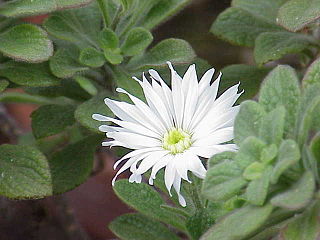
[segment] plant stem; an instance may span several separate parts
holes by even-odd
[[[107,7],[105,1],[106,0],[97,0],[98,4],[102,14],[104,21],[104,27],[108,27],[110,25],[110,21],[109,16],[107,11]]]

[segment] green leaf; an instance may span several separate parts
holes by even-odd
[[[93,165],[94,153],[97,147],[101,141],[101,136],[89,136],[73,144],[69,145],[60,151],[54,154],[50,160],[49,159],[50,170],[52,177],[52,186],[54,194],[59,194],[73,189],[83,183],[89,176],[92,170]]]
[[[259,103],[253,101],[247,100],[249,101],[242,102],[240,106],[240,110],[235,120],[234,127],[234,136],[235,134],[234,140],[236,144],[240,146],[243,141],[248,137],[250,136],[254,136],[258,137],[259,135],[259,131],[262,117],[266,114],[263,108]]]
[[[147,29],[151,29],[155,27],[162,22],[163,22],[174,15],[175,14],[186,5],[191,1],[189,0],[160,0],[162,1],[157,1],[157,2],[150,10],[141,22],[141,26]]]
[[[33,64],[27,63],[9,61],[3,64],[0,64],[0,76],[6,77],[6,78],[15,83],[20,85],[34,87],[40,87],[58,85],[60,82],[60,80],[51,74],[48,63]]]
[[[285,136],[292,134],[294,129],[296,116],[297,116],[297,111],[300,99],[300,92],[299,81],[293,68],[286,66],[281,65],[276,67],[273,71],[269,73],[264,82],[260,91],[259,103],[263,105],[268,112],[280,105],[284,106],[286,110],[285,127]]]
[[[24,93],[10,92],[0,93],[0,102],[9,103],[28,103],[41,105],[46,104],[52,104],[56,103],[54,99],[51,99],[46,97],[34,95],[31,95]]]
[[[260,178],[254,180],[249,183],[247,188],[246,191],[246,198],[249,203],[256,205],[263,205],[267,196],[268,192],[272,167],[270,166],[266,169],[265,169]]]
[[[113,114],[109,108],[105,105],[104,100],[106,97],[110,97],[110,93],[109,93],[105,91],[101,92],[97,95],[93,97],[89,100],[85,102],[78,106],[75,112],[75,118],[80,124],[94,132],[102,134],[99,130],[99,127],[102,123],[93,119],[92,120],[92,115],[96,113],[98,113],[106,116],[113,117]]]
[[[114,49],[118,48],[119,42],[119,40],[116,34],[111,29],[107,28],[105,28],[99,33],[99,37],[98,38],[99,44],[102,49]]]
[[[52,195],[51,175],[48,162],[45,156],[40,151],[33,147],[20,145],[9,145],[5,144],[0,146],[0,195],[8,197],[8,198],[21,199],[40,198],[44,196]]]
[[[103,54],[94,48],[86,48],[81,50],[79,58],[79,62],[84,65],[94,68],[101,67],[105,63],[105,59]]]
[[[272,144],[262,150],[261,155],[261,159],[260,157],[261,162],[267,164],[273,161],[275,157],[276,157],[278,153],[278,149],[276,145],[274,144]]]
[[[237,154],[235,157],[235,159],[238,165],[243,169],[244,169],[254,162],[259,161],[260,159],[262,150],[266,147],[266,144],[258,138],[250,136],[243,141]]]
[[[310,148],[314,157],[315,157],[318,163],[320,163],[320,132],[318,132],[312,139],[310,144]]]
[[[268,204],[262,207],[247,206],[233,212],[211,227],[199,240],[236,240],[245,239],[249,235],[259,228],[268,218],[272,212],[273,208],[270,204]],[[229,230],[232,229],[232,231]]]
[[[271,199],[271,204],[275,206],[281,207],[292,210],[297,210],[302,208],[306,206],[311,200],[314,194],[315,188],[315,180],[311,171],[306,171],[299,181],[293,185],[290,189],[277,195]]]
[[[125,214],[119,217],[118,217],[109,224],[110,229],[115,235],[124,240],[133,240],[131,239],[140,240],[148,240],[152,239],[163,240],[178,240],[179,238],[173,233],[167,229],[164,225],[141,214],[132,213],[130,214]]]
[[[98,7],[94,4],[93,4],[85,8],[81,8],[69,10],[58,12],[51,14],[49,18],[47,18],[43,24],[48,33],[57,38],[63,40],[73,43],[79,48],[92,47],[99,48],[98,43],[98,35],[100,31],[101,25],[101,15]]]
[[[278,14],[279,22],[282,26],[291,31],[297,31],[303,29],[307,25],[320,17],[320,0],[290,0],[281,7]]]
[[[34,25],[28,24],[21,24],[10,28],[4,32],[0,34],[0,41],[1,43],[0,48],[0,52],[5,55],[9,57],[19,61],[34,62],[42,62],[48,60],[53,53],[53,44],[49,39],[45,31],[44,31],[39,27]]]
[[[74,107],[70,105],[45,105],[40,107],[35,111],[31,114],[32,124],[32,128],[35,138],[42,138],[54,135],[63,131],[67,127],[72,125],[75,123],[74,114]]]
[[[319,216],[320,206],[319,202],[316,202],[315,204],[311,206],[308,210],[304,212],[300,215],[295,217],[293,221],[288,224],[284,229],[285,230],[281,233],[282,235],[284,240],[315,240],[319,239],[320,231],[320,227]]]
[[[142,68],[144,69],[148,69],[159,66],[165,67],[168,60],[173,64],[176,64],[190,62],[196,57],[195,53],[190,45],[185,41],[180,39],[176,39],[170,38],[172,39],[167,39],[162,41],[155,46],[151,49],[141,56],[134,58],[128,63],[128,68],[133,69],[138,69]]]
[[[283,136],[286,112],[284,107],[282,106],[278,106],[278,107],[271,111],[262,118],[261,123],[260,129],[259,133],[260,139],[264,140],[267,144],[273,144],[280,145]]]
[[[276,23],[276,19],[278,12],[279,7],[282,7],[280,6],[288,0],[267,0],[269,1],[261,0],[233,0],[232,2],[232,6],[240,8],[250,13],[256,17],[261,18],[265,21],[273,23]]]
[[[264,67],[260,68],[259,67],[241,64],[236,64],[234,65],[230,65],[222,69],[221,71],[223,74],[222,80],[219,87],[219,92],[223,93],[222,92],[231,86],[238,84],[240,81],[240,88],[245,90],[243,94],[240,97],[238,101],[240,102],[247,99],[252,99],[258,92],[260,88],[260,84],[270,69]]]
[[[115,181],[114,190],[118,197],[127,204],[139,212],[147,216],[171,225],[180,230],[185,231],[185,227],[182,220],[178,217],[165,209],[161,209],[160,206],[165,204],[164,200],[161,197],[153,188],[144,183],[136,184],[138,183],[129,183],[128,180],[120,180]]]
[[[87,78],[82,76],[75,76],[74,78],[75,80],[81,87],[82,88],[91,95],[93,96],[97,94],[98,91],[94,84]]]
[[[274,167],[271,177],[271,183],[273,184],[277,183],[280,176],[289,168],[295,164],[300,160],[300,152],[299,147],[295,141],[293,140],[284,140],[281,144],[279,150],[277,161]]]
[[[208,211],[207,209],[200,209],[202,210],[198,210],[194,215],[189,218],[186,225],[189,233],[194,240],[198,240],[204,232],[205,233],[209,228],[209,227],[213,225],[214,221],[213,217],[211,215]]]
[[[1,79],[0,82],[0,93],[4,91],[9,85],[9,82],[6,80]]]
[[[18,17],[34,15],[38,15],[55,11],[68,8],[80,7],[93,1],[91,0],[31,0],[33,1],[27,0],[20,0],[14,1],[7,2],[1,6],[0,11],[0,15],[3,15],[7,17]]]
[[[105,49],[104,51],[104,55],[105,59],[107,59],[111,64],[116,65],[120,64],[123,60],[123,57],[120,52],[121,52],[119,48],[113,50],[109,49]]]
[[[243,177],[247,180],[254,180],[259,179],[261,178],[263,173],[267,166],[263,163],[255,161],[247,167],[243,173]]]
[[[236,45],[252,47],[255,43],[255,39],[257,38],[259,34],[266,32],[276,31],[280,31],[281,27],[263,20],[262,18],[256,17],[248,12],[238,8],[232,7],[226,10],[219,15],[211,27],[210,31],[220,38],[229,42]]]
[[[208,169],[214,166],[218,163],[222,162],[224,160],[231,160],[235,158],[233,157],[237,154],[234,152],[223,152],[216,154],[211,157],[208,161]]]
[[[71,54],[67,49],[60,48],[56,51],[54,56],[50,58],[49,64],[51,70],[54,75],[60,78],[69,78],[76,74],[76,73],[84,71],[89,69],[89,68],[78,63],[77,59],[72,55]]]
[[[313,38],[308,35],[295,33],[285,32],[266,32],[261,34],[256,38],[254,52],[255,61],[260,65],[261,65],[270,61],[276,60],[281,58],[289,54],[300,53],[307,49],[316,45],[317,44],[314,38]]]
[[[141,27],[138,27],[131,29],[128,33],[126,38],[121,48],[122,53],[127,56],[132,56],[137,55],[145,50],[151,43],[153,41],[153,37],[151,33],[147,30]]]
[[[302,84],[303,82],[303,87],[306,88],[310,85],[320,83],[320,58],[318,58],[309,66],[303,78]]]

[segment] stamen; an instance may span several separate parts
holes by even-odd
[[[184,152],[187,149],[192,145],[191,139],[191,135],[181,129],[173,128],[164,135],[163,139],[163,143],[162,147],[167,150],[171,152],[172,154],[176,154]]]

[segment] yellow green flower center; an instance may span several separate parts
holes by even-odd
[[[163,140],[163,148],[169,151],[173,154],[176,154],[184,152],[186,149],[190,148],[190,147],[192,143],[190,134],[189,134],[181,129],[173,128],[164,135]]]

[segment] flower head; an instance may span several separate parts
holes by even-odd
[[[235,144],[227,143],[233,139],[233,125],[240,106],[233,106],[241,93],[237,94],[239,84],[228,89],[217,99],[217,95],[221,72],[215,81],[211,84],[211,80],[215,69],[208,70],[198,82],[195,65],[191,65],[182,79],[168,61],[171,72],[171,90],[155,70],[149,70],[151,84],[143,74],[143,81],[133,78],[138,81],[142,88],[146,99],[146,103],[118,87],[117,91],[128,95],[133,104],[113,100],[106,98],[105,103],[119,119],[112,118],[97,114],[92,115],[94,119],[105,122],[111,122],[119,126],[100,125],[100,131],[105,132],[107,137],[114,140],[101,143],[105,146],[120,146],[134,150],[115,162],[114,169],[118,166],[120,162],[127,160],[116,174],[113,183],[118,175],[128,169],[132,172],[129,182],[141,182],[142,174],[151,169],[151,175],[148,183],[152,185],[157,173],[160,169],[165,168],[164,182],[170,194],[172,186],[176,190],[181,205],[186,206],[185,200],[180,193],[181,179],[188,181],[188,170],[200,178],[205,178],[206,170],[200,158],[207,158],[224,151],[235,151],[237,148]]]

